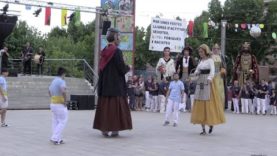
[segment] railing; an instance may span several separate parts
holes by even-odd
[[[91,83],[92,87],[95,83],[94,82],[93,83],[95,75],[98,79],[98,75],[93,69],[88,62],[84,59],[45,59],[42,69],[41,74],[39,74],[37,67],[37,65],[32,59],[31,66],[31,75],[44,75],[52,76],[56,75],[56,72],[58,67],[62,67],[66,68],[67,72],[67,76],[71,77],[84,78]],[[19,74],[23,74],[23,64],[21,59],[10,59],[9,62],[10,62],[9,67],[10,71],[10,75],[13,75],[13,73]]]

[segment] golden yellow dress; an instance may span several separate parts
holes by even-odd
[[[225,96],[224,83],[223,79],[221,75],[222,61],[221,57],[219,56],[221,55],[213,55],[212,57],[214,61],[215,65],[215,74],[214,79],[216,90],[218,91],[222,105],[223,105],[224,108],[225,105]]]
[[[191,118],[191,123],[195,124],[214,125],[221,124],[225,122],[224,109],[220,96],[218,89],[216,87],[217,81],[216,83],[216,78],[214,77],[215,73],[214,66],[214,62],[211,58],[209,61],[209,65],[212,69],[211,70],[213,77],[212,81],[209,86],[210,86],[210,96],[208,100],[203,100],[195,99],[194,104],[192,111]],[[200,70],[201,69],[201,65],[198,65],[196,72]],[[207,68],[207,65],[202,65],[203,67]]]

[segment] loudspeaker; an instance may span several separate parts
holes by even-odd
[[[67,105],[68,110],[78,110],[78,102],[76,101],[69,101]]]
[[[102,35],[106,35],[108,30],[111,26],[111,21],[104,21],[103,24]]]
[[[95,104],[94,100],[95,96],[93,95],[71,95],[70,97],[70,101],[75,101],[77,102],[77,106],[78,110],[91,110],[95,109]]]

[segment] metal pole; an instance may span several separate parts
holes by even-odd
[[[94,56],[94,70],[97,74],[99,70],[99,51],[100,47],[99,49],[100,41],[100,20],[101,20],[100,18],[101,14],[97,13],[96,12],[95,24],[95,39]],[[96,86],[97,88],[97,84],[98,80],[97,76],[94,76],[93,84],[95,88]],[[95,97],[95,105],[97,105],[98,97],[97,93],[97,89],[96,88]],[[101,7],[97,7],[95,12],[101,11]]]
[[[224,60],[222,60],[224,65],[225,65],[226,70],[227,70],[227,66],[225,58],[226,44],[226,28],[227,20],[221,20],[221,53],[222,57],[220,57]],[[224,84],[224,88],[225,100],[222,104],[223,104],[223,108],[227,108],[228,107],[227,96],[225,95],[229,94],[227,92],[227,75],[225,75],[223,79]]]
[[[226,40],[226,28],[227,20],[221,20],[221,53],[223,57],[224,58],[225,58],[225,54]]]

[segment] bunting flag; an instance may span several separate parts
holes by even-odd
[[[75,21],[75,26],[80,26],[81,22],[81,18],[80,9],[77,9],[75,12],[75,17],[74,15]]]
[[[241,25],[241,29],[244,30],[247,28],[247,24],[243,23]]]
[[[61,26],[63,26],[67,25],[67,10],[66,9],[62,9],[61,16]]]
[[[259,26],[262,30],[264,28],[264,24],[259,24]]]
[[[203,38],[208,38],[208,24],[209,23],[205,22],[203,24]]]
[[[50,7],[46,7],[45,10],[45,25],[50,25],[51,21],[51,8]]]
[[[193,36],[193,32],[194,22],[191,20],[190,19],[188,26],[188,34],[191,38]]]
[[[277,38],[277,36],[275,32],[272,33],[272,38],[275,39]]]

